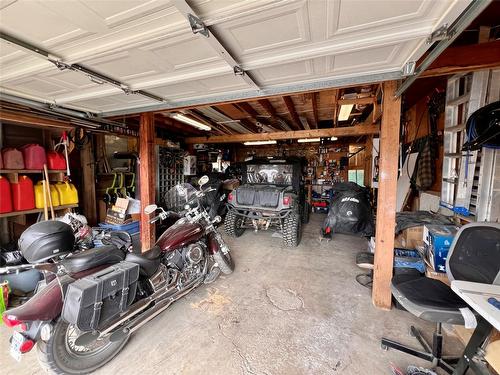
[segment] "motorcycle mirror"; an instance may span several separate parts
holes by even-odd
[[[201,177],[198,181],[199,186],[201,187],[207,183],[208,183],[209,179],[210,178],[206,175],[205,175]]]
[[[147,206],[144,208],[144,213],[149,215],[150,214],[156,211],[158,207],[156,204],[152,204]]]

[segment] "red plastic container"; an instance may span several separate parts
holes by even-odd
[[[28,176],[23,175],[18,177],[18,183],[11,183],[13,209],[16,211],[21,211],[33,209],[35,208],[35,200],[33,182]]]
[[[4,169],[24,169],[24,161],[22,152],[14,148],[4,148],[2,151],[2,155],[4,167]]]
[[[23,153],[25,169],[34,170],[42,170],[45,163],[47,163],[45,149],[41,146],[37,144],[29,144],[22,147],[21,149]]]
[[[13,210],[12,203],[12,197],[10,184],[7,178],[3,176],[0,176],[0,213],[7,213],[12,211]]]
[[[48,151],[47,154],[47,161],[48,169],[53,170],[66,170],[66,160],[63,154],[55,151]]]

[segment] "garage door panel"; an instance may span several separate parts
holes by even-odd
[[[47,96],[52,97],[56,95],[64,93],[68,91],[66,85],[62,85],[55,82],[51,82],[45,79],[41,78],[29,78],[10,82],[4,85],[7,88],[18,91],[24,92],[31,95],[40,96]]]
[[[213,27],[217,34],[223,40],[225,45],[238,56],[241,57],[251,54],[268,51],[287,46],[304,44],[310,41],[310,35],[307,2],[302,1],[297,3],[244,17],[227,22],[223,22]]]
[[[221,60],[217,53],[206,44],[205,41],[193,36],[190,32],[173,41],[169,40],[150,46],[144,47],[146,48],[159,58],[166,61],[176,70],[187,68],[198,65],[202,66],[203,64],[214,61]]]
[[[366,49],[350,53],[345,53],[336,55],[330,58],[329,63],[330,70],[334,73],[341,73],[350,72],[368,69],[385,68],[389,65],[393,65],[395,56],[402,46],[399,45],[392,45],[383,47]]]
[[[162,87],[157,87],[149,90],[154,94],[159,96],[168,98],[173,99],[183,98],[195,95],[200,92],[203,88],[196,82],[186,82],[178,84],[161,86]]]
[[[251,73],[255,75],[259,82],[264,85],[284,83],[290,81],[294,81],[305,78],[314,76],[314,66],[312,60],[305,60],[305,61],[273,66],[252,71]]]

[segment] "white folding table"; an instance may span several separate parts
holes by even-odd
[[[463,375],[469,367],[474,370],[477,374],[491,374],[482,360],[482,346],[487,339],[494,327],[500,331],[500,310],[488,302],[488,298],[492,297],[500,301],[500,285],[484,284],[466,281],[454,280],[451,284],[452,290],[458,295],[479,315],[477,325],[452,375]]]

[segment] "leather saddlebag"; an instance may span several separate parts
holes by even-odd
[[[108,321],[126,310],[133,301],[136,293],[137,282],[139,274],[139,264],[123,261],[78,280],[69,285],[65,297],[62,314],[62,318],[68,323],[76,325],[79,330],[84,331],[94,331]]]

